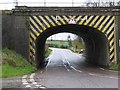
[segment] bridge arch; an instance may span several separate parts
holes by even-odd
[[[47,29],[43,32],[37,37],[35,45],[36,45],[36,51],[35,49],[36,53],[35,56],[36,56],[35,58],[37,65],[38,68],[42,67],[44,64],[44,51],[46,39],[50,36],[54,34],[60,33],[62,32],[66,32],[75,34],[83,38],[84,42],[85,42],[86,52],[86,59],[89,63],[90,62],[100,65],[104,66],[108,66],[109,64],[109,48],[108,41],[107,37],[103,33],[96,29],[88,26],[80,25],[70,24],[66,24],[68,25],[63,25],[59,26],[51,27]]]
[[[97,15],[91,16],[84,16],[86,15],[80,16],[57,16],[57,18],[56,20],[56,16],[45,16],[41,15],[43,16],[31,16],[29,17],[30,21],[30,42],[29,51],[30,51],[29,55],[29,59],[31,63],[37,64],[37,67],[39,67],[43,65],[43,61],[38,60],[39,57],[42,60],[44,60],[43,53],[40,53],[43,51],[44,47],[43,47],[47,38],[48,37],[56,33],[64,32],[68,32],[76,34],[84,39],[86,47],[87,48],[89,48],[86,52],[88,60],[91,62],[97,63],[101,65],[106,66],[110,65],[112,63],[116,63],[116,47],[115,42],[116,44],[115,31],[115,20],[114,16],[95,16]],[[69,22],[70,20],[74,20],[74,25],[73,22]],[[90,52],[92,52],[94,51],[94,54],[90,54]],[[99,58],[97,61],[94,59]],[[50,33],[47,33],[48,32]],[[48,34],[45,34],[46,33]],[[39,47],[40,46],[42,47]],[[94,49],[93,48],[94,46]]]

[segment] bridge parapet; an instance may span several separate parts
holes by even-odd
[[[87,15],[85,14],[90,15],[120,15],[120,8],[118,7],[33,7],[21,6],[17,6],[15,7],[17,8],[13,9],[14,14],[17,15],[52,15],[50,14],[54,15],[52,14],[57,15],[69,15],[67,14],[71,15],[69,14],[74,15],[78,15],[79,12],[79,15]]]

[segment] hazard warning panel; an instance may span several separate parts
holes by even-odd
[[[78,22],[73,18],[72,18],[68,20],[68,24],[76,24]]]

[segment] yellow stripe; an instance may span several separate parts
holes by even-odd
[[[31,38],[29,39],[31,43],[35,46],[35,43]]]
[[[114,32],[112,32],[108,38],[109,41],[110,39],[114,34]]]
[[[84,20],[86,17],[85,15],[84,18],[81,19],[84,19],[79,22],[80,25],[83,24]]]
[[[107,24],[102,31],[103,32],[105,32],[106,28],[107,29],[114,19],[114,16]]]
[[[30,45],[30,49],[35,53],[35,49]]]
[[[110,55],[110,59],[116,54],[114,52]]]
[[[37,35],[39,33],[32,27],[34,26],[30,26],[33,32]]]
[[[114,48],[114,47],[113,45],[110,49],[111,52]]]
[[[77,16],[69,16],[69,18],[73,17],[74,18]]]
[[[65,16],[62,17],[68,22],[69,19]]]
[[[78,16],[77,20],[80,20],[82,16]]]
[[[112,26],[108,29],[110,30],[107,30],[106,34],[109,34],[112,29],[113,29],[114,25],[113,23]]]
[[[59,16],[57,16],[62,23],[62,24],[66,24],[63,19]]]
[[[34,39],[35,41],[36,39],[36,38],[33,33],[30,33],[30,34]]]
[[[90,16],[90,17],[86,22],[84,25],[87,25],[91,20],[94,16]]]
[[[57,22],[55,17],[53,16],[51,16],[54,21],[59,25],[61,25],[61,23],[59,21]]]
[[[99,28],[101,31],[101,29],[108,20],[110,17],[109,15],[103,22],[100,26]]]
[[[45,26],[44,26],[36,16],[33,16],[34,18],[43,29],[44,29]]]
[[[50,23],[54,26],[55,26],[54,22],[47,16],[45,16]]]
[[[93,26],[95,23],[95,21],[100,17],[98,16],[97,15],[91,23]]]
[[[41,19],[47,26],[49,29],[50,26],[42,16],[39,16]]]
[[[105,16],[102,16],[94,26],[98,27],[98,26]]]
[[[30,20],[34,25],[35,27],[39,29],[39,27],[30,16]],[[31,24],[31,26],[32,26],[32,25]]]
[[[110,47],[114,41],[114,40],[113,38],[110,42]]]
[[[30,56],[34,56],[33,55],[30,51]]]

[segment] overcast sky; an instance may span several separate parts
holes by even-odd
[[[101,1],[101,2],[116,1],[116,2],[120,1],[120,0],[17,0],[18,1],[18,5],[21,6],[26,6],[24,5],[31,6],[44,6],[44,1],[46,2],[46,6],[72,6],[72,2],[74,2],[74,6],[80,6],[82,4],[83,6],[85,2],[92,2]],[[14,8],[15,4],[14,3],[16,0],[0,0],[0,10],[9,9],[10,9]]]

